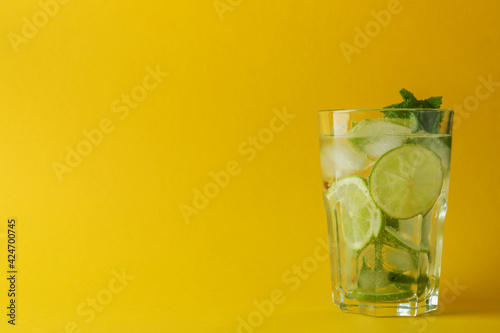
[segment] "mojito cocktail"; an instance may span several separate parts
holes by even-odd
[[[321,166],[325,207],[327,212],[331,258],[333,295],[334,301],[343,311],[378,316],[412,316],[437,309],[444,218],[446,213],[451,151],[451,134],[453,111],[438,109],[379,109],[375,110],[353,110],[323,111],[319,112]]]

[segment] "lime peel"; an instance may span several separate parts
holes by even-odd
[[[373,238],[378,236],[383,228],[383,217],[382,213],[373,201],[368,189],[366,180],[359,176],[350,176],[335,181],[325,194],[332,211],[332,216],[337,216],[339,224],[341,228],[344,240],[353,250],[359,250],[365,247]]]

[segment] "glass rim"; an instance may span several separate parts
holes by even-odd
[[[328,112],[337,113],[347,113],[356,112],[377,111],[411,111],[438,111],[449,112],[454,113],[454,110],[448,109],[442,109],[422,108],[369,108],[365,109],[327,109],[318,111],[318,113],[324,113]]]

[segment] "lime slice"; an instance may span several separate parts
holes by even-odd
[[[412,112],[409,117],[410,118],[383,118],[387,121],[389,121],[395,124],[396,124],[410,128],[411,132],[413,133],[417,132],[419,128],[420,128],[418,119],[416,117]]]
[[[364,178],[357,176],[350,176],[334,182],[327,192],[326,197],[331,208],[339,207],[339,210],[332,210],[332,216],[336,216],[341,229],[341,233],[348,246],[354,250],[360,250],[368,243],[373,236],[377,237],[382,228],[382,214],[373,201],[367,187],[367,182]]]
[[[395,119],[387,118],[374,119],[365,119],[355,125],[347,135],[350,139],[352,143],[369,156],[375,158],[379,157],[388,151],[404,144],[407,135],[411,134],[412,130],[407,126],[395,123]]]
[[[416,283],[416,279],[413,277],[398,271],[392,271],[388,273],[388,280],[392,283],[393,283],[395,287],[402,290],[406,290],[411,289],[411,285],[415,283]]]
[[[412,218],[403,220],[398,220],[386,217],[385,224],[385,240],[394,247],[402,248],[409,252],[417,254],[419,252],[429,252],[430,228],[430,220],[429,216],[433,214],[430,211],[424,218],[420,214]]]
[[[399,236],[397,231],[392,228],[386,226],[385,231],[385,235],[387,242],[395,247],[400,248],[415,254],[419,252],[419,247],[415,244],[410,241],[407,238]]]
[[[353,291],[353,295],[356,299],[365,301],[378,302],[382,301],[386,302],[391,301],[397,301],[410,298],[413,296],[413,291],[409,290],[405,291],[401,291],[395,288],[394,287],[395,291],[390,291],[377,293],[373,292]]]
[[[422,230],[422,215],[418,215],[412,218],[403,220],[398,220],[398,228],[396,229],[390,226],[386,223],[385,229],[386,233],[386,239],[392,244],[398,247],[403,248],[408,251],[418,253],[421,249],[421,242],[423,237]]]
[[[388,216],[398,219],[408,219],[419,214],[425,215],[430,210],[440,194],[443,181],[443,172],[439,156],[431,150],[423,146],[414,144],[407,144],[392,150],[383,155],[375,164],[369,178],[370,193],[375,202]]]

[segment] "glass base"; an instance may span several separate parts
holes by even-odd
[[[408,302],[370,302],[351,299],[341,296],[339,300],[334,302],[335,304],[339,306],[342,311],[348,313],[361,314],[371,316],[382,317],[408,316],[412,317],[436,310],[438,305],[438,295],[431,295],[427,299],[417,302],[418,301]]]

